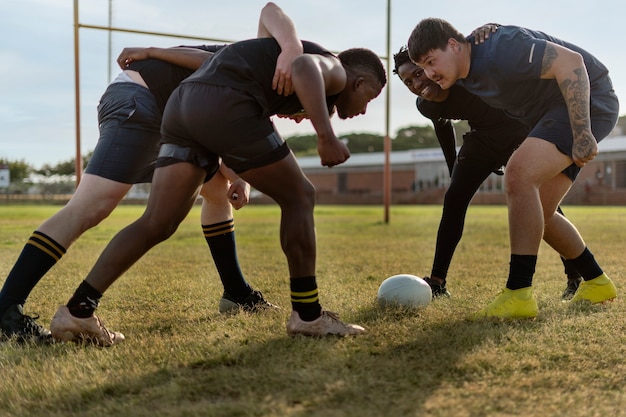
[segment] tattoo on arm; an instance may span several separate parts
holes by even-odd
[[[552,65],[557,57],[558,54],[556,49],[552,45],[548,43],[545,48],[543,60],[542,61],[541,76],[544,76],[552,67]]]
[[[565,100],[568,110],[573,135],[574,139],[572,152],[574,156],[588,158],[590,155],[592,159],[597,152],[596,142],[591,132],[589,109],[590,88],[586,68],[584,67],[573,69],[573,77],[562,81],[559,86]]]
[[[589,119],[589,102],[590,90],[586,70],[585,68],[578,68],[573,71],[574,77],[561,81],[560,88],[568,108],[574,135],[585,134],[583,133],[591,127],[588,125]]]
[[[575,161],[581,161],[585,163],[597,154],[597,144],[591,131],[590,110],[590,83],[584,62],[576,63],[572,56],[567,55],[559,56],[559,49],[554,45],[547,43],[542,62],[541,75],[547,78],[555,78],[567,107],[573,136],[573,143],[572,156]]]

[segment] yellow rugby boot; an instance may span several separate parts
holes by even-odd
[[[535,318],[538,313],[538,307],[532,291],[532,287],[526,287],[521,289],[513,290],[506,288],[488,306],[474,314],[471,319],[476,320],[484,318],[518,319]]]
[[[594,304],[601,303],[615,299],[617,295],[617,291],[615,286],[611,279],[604,273],[602,275],[590,280],[581,282],[577,291],[571,300],[572,302],[581,301],[588,301]]]

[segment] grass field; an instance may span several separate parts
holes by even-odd
[[[284,328],[290,310],[287,267],[278,242],[279,210],[273,206],[249,206],[235,215],[239,256],[246,278],[283,310],[255,315],[220,316],[216,311],[222,288],[199,227],[199,211],[196,207],[172,238],[153,249],[104,295],[98,313],[109,327],[126,334],[126,343],[106,349],[68,344],[45,346],[0,343],[0,416],[295,416],[391,416],[525,416],[626,416],[626,307],[623,298],[624,243],[626,239],[626,207],[564,207],[565,213],[576,223],[600,263],[618,286],[618,299],[608,305],[575,307],[559,300],[566,281],[557,254],[542,244],[534,284],[540,310],[537,320],[512,322],[468,322],[466,317],[489,302],[505,284],[509,258],[506,207],[473,206],[468,213],[465,232],[448,276],[451,299],[437,300],[421,311],[379,308],[374,300],[381,280],[396,273],[429,274],[441,208],[437,206],[393,206],[389,224],[384,224],[382,207],[317,207],[318,279],[322,304],[346,320],[366,326],[368,333],[358,338],[288,338]],[[64,304],[114,233],[140,215],[142,207],[123,206],[99,226],[85,234],[38,285],[25,307],[26,313],[41,314],[40,322],[47,326],[58,305]],[[0,206],[0,276],[6,276],[33,230],[59,207],[39,206]]]

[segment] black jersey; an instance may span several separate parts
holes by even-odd
[[[302,111],[302,106],[295,93],[288,96],[279,95],[271,86],[278,57],[282,49],[274,38],[259,38],[237,42],[222,49],[215,54],[212,59],[207,61],[191,76],[186,79],[184,83],[201,83],[229,87],[244,91],[252,96],[262,107],[264,116],[270,116],[276,114],[293,114]],[[331,52],[312,42],[302,41],[304,54],[313,54],[334,56]],[[337,96],[327,97],[327,102],[330,108]]]
[[[450,92],[448,98],[442,102],[434,102],[418,98],[416,104],[421,114],[435,122],[442,119],[467,120],[473,133],[490,141],[490,145],[495,152],[507,152],[510,147],[519,145],[529,132],[530,128],[522,123],[507,116],[504,111],[489,106],[480,98],[457,85],[453,85],[449,90]]]
[[[138,72],[146,83],[148,87],[155,97],[161,112],[163,112],[166,103],[173,90],[186,78],[190,76],[193,72],[192,70],[157,59],[148,59],[144,60],[131,62],[127,68]],[[195,48],[211,52],[215,52],[227,45],[200,45],[198,46],[183,46],[189,48]]]

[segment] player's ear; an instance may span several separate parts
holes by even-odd
[[[448,46],[451,50],[452,52],[457,53],[460,51],[460,46],[459,42],[455,39],[453,38],[449,38],[448,41]]]
[[[363,86],[365,82],[365,78],[361,76],[359,76],[355,78],[353,85],[354,86],[354,90],[356,90]]]

